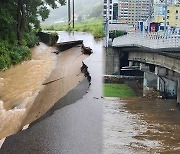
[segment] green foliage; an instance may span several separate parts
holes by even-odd
[[[126,35],[128,33],[125,31],[115,30],[110,32],[110,36],[109,37],[113,39],[120,36]]]
[[[39,42],[39,41],[38,37],[37,37],[35,32],[31,32],[29,33],[25,33],[24,36],[24,40],[26,41],[26,45],[29,47],[32,47],[38,44]]]
[[[26,46],[17,46],[17,44],[11,45],[13,44],[9,44],[5,41],[0,43],[0,70],[4,70],[8,69],[11,65],[14,65],[22,62],[22,61],[31,59],[31,55],[32,56],[30,51],[28,47]]]
[[[50,10],[49,12],[50,7],[54,9],[55,8],[57,8],[59,4],[62,5],[66,4],[65,0],[0,0],[0,70],[4,70],[8,68],[12,65],[14,65],[20,63],[25,60],[27,60],[31,58],[31,53],[28,47],[32,47],[36,45],[39,41],[36,35],[36,32],[40,30],[40,18],[43,20],[47,19],[49,15]],[[51,40],[52,42],[55,40]]]
[[[54,32],[52,33],[50,33],[49,39],[49,43],[47,44],[52,45],[53,45],[57,42],[58,38],[58,33]]]
[[[0,70],[4,70],[10,67],[11,63],[11,59],[9,55],[10,51],[9,53],[9,47],[10,47],[7,42],[2,42],[1,40],[0,45]]]
[[[10,1],[8,3],[4,1],[0,1],[0,40],[5,40],[13,42],[16,40],[16,20],[14,14],[16,12],[16,8],[12,0],[8,0]]]
[[[62,26],[62,24],[60,25],[58,24],[48,27],[43,28],[46,30],[53,30],[64,31],[62,30],[70,31],[74,31],[72,30],[76,31],[89,32],[93,34],[95,36],[93,37],[100,38],[104,36],[103,29],[103,24],[101,19],[92,18],[87,20],[86,20],[82,22],[79,22],[75,23],[75,28],[73,29],[72,27],[68,28],[68,26],[63,24]]]
[[[124,84],[104,84],[104,96],[107,97],[115,97],[126,98],[130,97],[135,96],[135,93],[134,92],[128,85]]]
[[[12,52],[18,54],[19,54],[20,60],[19,62],[26,60],[32,59],[31,58],[31,53],[28,47],[26,46],[16,46],[12,48]]]
[[[56,32],[49,33],[53,36],[58,37],[58,33],[57,32]]]

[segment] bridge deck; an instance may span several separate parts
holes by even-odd
[[[112,44],[112,46],[117,47],[134,47],[147,48],[155,50],[158,49],[164,49],[172,51],[173,50],[180,51],[180,38],[174,35],[175,36],[166,36],[155,34],[151,34],[133,33],[129,33],[129,34],[119,37],[115,38]]]

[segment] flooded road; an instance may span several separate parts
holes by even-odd
[[[109,99],[105,101],[104,116],[104,153],[109,154],[117,154],[121,153],[125,154],[134,153],[140,153],[144,154],[153,153],[165,153],[169,154],[171,153],[176,154],[180,153],[180,133],[179,135],[180,127],[180,122],[179,118],[180,116],[180,112],[177,107],[176,109],[175,100],[164,100],[156,99],[158,100],[138,98],[134,98],[127,100]]]

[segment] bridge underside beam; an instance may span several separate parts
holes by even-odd
[[[167,57],[163,55],[153,53],[149,53],[135,52],[130,52],[128,58],[129,61],[138,61],[142,63],[146,63],[164,67],[175,72],[180,73],[180,60],[169,57]]]

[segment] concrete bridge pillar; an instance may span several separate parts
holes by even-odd
[[[157,89],[157,76],[155,74],[147,72],[144,72],[144,76],[143,89],[143,95],[144,97],[148,95],[153,92],[154,89]]]
[[[133,65],[133,61],[129,61],[129,67],[132,67]]]
[[[180,78],[178,79],[177,92],[177,103],[180,103]]]
[[[175,81],[167,79],[168,78],[163,78],[162,76],[163,81],[164,79],[165,87],[165,93],[168,98],[175,98],[177,95],[177,83]]]
[[[140,63],[140,70],[145,71],[149,71],[149,66],[144,64],[145,63]]]
[[[161,67],[157,66],[155,68],[155,74],[159,76],[166,76],[167,74],[166,68]]]
[[[145,72],[144,75],[143,93],[143,96],[146,96],[152,93],[153,93],[154,90],[157,90],[164,93],[167,98],[175,98],[177,95],[177,99],[180,104],[180,81],[178,81],[178,87],[177,84],[175,81],[167,79],[167,78],[154,74],[153,73]],[[163,74],[165,73],[164,69],[163,72],[160,73]]]
[[[157,77],[157,90],[161,92],[165,92],[165,84],[166,84],[162,77],[158,76]]]

